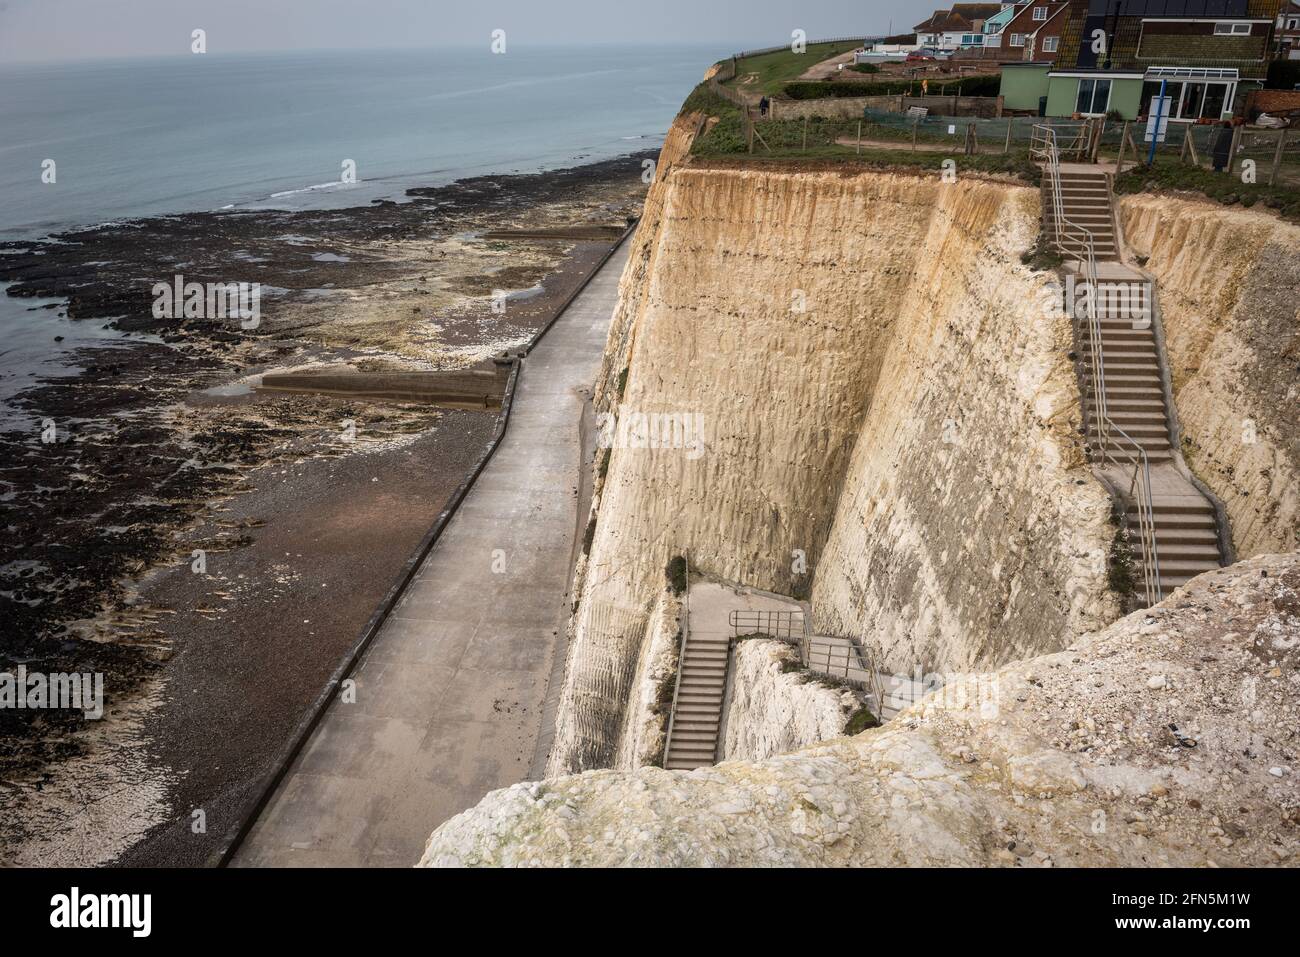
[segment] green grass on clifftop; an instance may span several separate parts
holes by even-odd
[[[1140,166],[1126,172],[1116,179],[1115,189],[1118,194],[1172,192],[1181,191],[1198,193],[1224,205],[1248,208],[1259,206],[1275,210],[1284,218],[1294,222],[1300,222],[1300,190],[1293,186],[1280,185],[1273,187],[1260,183],[1244,184],[1239,175],[1230,175],[1162,159],[1152,167]],[[1267,173],[1261,168],[1261,176]]]
[[[788,49],[742,59],[737,62],[737,78],[727,84],[749,92],[760,92],[770,94],[780,92],[785,84],[796,79],[813,66],[822,61],[854,50],[861,46],[861,41],[844,41],[846,42],[809,44],[804,54],[796,54]],[[749,74],[754,74],[756,79],[745,81]]]
[[[717,123],[693,144],[692,155],[702,158],[733,159],[739,162],[759,164],[801,162],[832,163],[873,168],[906,168],[939,172],[948,158],[956,161],[958,175],[970,171],[1011,175],[1035,186],[1039,181],[1039,170],[1029,159],[1027,150],[966,156],[962,154],[960,141],[954,141],[952,151],[913,152],[902,143],[897,149],[863,149],[860,156],[853,146],[840,145],[837,140],[856,137],[857,119],[813,118],[807,125],[807,148],[803,121],[763,121],[756,126],[767,147],[756,141],[754,154],[749,153],[743,117],[735,106],[709,89],[708,83],[701,83],[686,101],[684,111],[695,111],[718,117]],[[864,137],[871,135],[864,126]]]

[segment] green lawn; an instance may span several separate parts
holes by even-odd
[[[703,83],[688,97],[683,110],[707,113],[720,118],[711,130],[695,141],[691,153],[697,156],[757,163],[799,161],[853,165],[874,168],[915,168],[938,171],[946,159],[955,159],[959,173],[970,170],[1014,175],[1031,184],[1038,184],[1039,172],[1029,159],[1027,147],[1014,147],[1010,155],[992,153],[969,157],[962,155],[963,136],[944,137],[953,147],[950,152],[913,152],[901,141],[898,149],[865,148],[859,156],[853,146],[839,145],[838,138],[856,136],[857,119],[815,119],[807,124],[805,145],[805,124],[801,121],[769,121],[757,124],[766,147],[756,141],[754,154],[749,153],[744,121],[739,110]],[[872,125],[864,126],[864,139]]]
[[[856,49],[861,46],[861,41],[848,41],[839,43],[809,44],[804,54],[796,54],[788,49],[743,59],[737,62],[737,78],[726,85],[736,86],[747,92],[761,92],[769,95],[780,92],[786,83],[796,79],[811,67],[824,60]],[[743,82],[750,73],[757,74],[757,81]]]

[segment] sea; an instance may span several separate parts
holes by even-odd
[[[657,147],[673,117],[708,65],[728,53],[702,46],[511,47],[497,55],[485,45],[481,48],[304,52],[225,55],[209,53],[160,58],[0,66],[0,240],[31,239],[64,229],[159,214],[231,208],[327,208],[365,205],[375,198],[400,199],[406,187],[439,185],[473,175],[544,170],[590,162]]]

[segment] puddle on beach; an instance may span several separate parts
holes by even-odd
[[[12,406],[14,396],[45,379],[73,374],[81,367],[74,356],[78,349],[127,347],[138,342],[161,342],[157,336],[127,333],[106,327],[105,320],[72,320],[65,317],[66,301],[62,299],[15,297],[7,296],[8,283],[0,283],[0,426],[7,427],[32,420],[30,415]]]
[[[505,298],[509,301],[523,301],[532,299],[540,295],[546,291],[544,285],[539,283],[529,288],[508,293]]]
[[[201,395],[220,398],[227,398],[251,395],[254,391],[254,383],[249,381],[239,381],[218,385],[202,391]]]

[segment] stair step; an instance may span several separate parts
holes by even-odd
[[[1119,415],[1141,413],[1157,415],[1163,418],[1167,417],[1163,400],[1155,397],[1160,393],[1153,390],[1150,397],[1129,397],[1125,398],[1117,397],[1108,393],[1106,397],[1107,408],[1113,418]],[[1089,398],[1084,401],[1085,408],[1090,412],[1097,403],[1094,399]]]
[[[674,737],[679,733],[708,733],[716,738],[720,725],[720,715],[710,719],[691,717],[679,714],[674,716],[673,729]]]
[[[1114,423],[1130,437],[1145,447],[1153,440],[1165,439],[1167,446],[1168,428],[1164,423],[1142,424],[1137,424],[1125,422]]]
[[[1158,536],[1169,530],[1204,530],[1213,532],[1216,528],[1216,522],[1213,515],[1205,515],[1194,513],[1182,513],[1180,514],[1168,514],[1155,516],[1156,532]]]
[[[1162,567],[1169,561],[1194,561],[1207,562],[1217,565],[1221,557],[1218,545],[1195,545],[1167,542],[1157,534],[1157,550]]]
[[[1157,395],[1162,395],[1161,378],[1157,370],[1153,368],[1145,371],[1140,368],[1129,367],[1116,369],[1109,371],[1103,366],[1102,370],[1108,391],[1114,389],[1145,389],[1155,387]],[[1091,381],[1092,377],[1091,362],[1084,364],[1083,375],[1086,380]]]
[[[1141,384],[1112,384],[1108,377],[1105,385],[1104,394],[1108,408],[1115,402],[1129,400],[1159,401],[1163,394],[1161,390],[1159,380],[1154,378],[1149,383]]]
[[[1156,531],[1156,536],[1161,548],[1166,546],[1177,547],[1185,545],[1204,545],[1211,546],[1218,550],[1218,537],[1214,526],[1186,529],[1173,528],[1160,525],[1157,520]]]
[[[1155,496],[1151,504],[1151,510],[1155,515],[1172,514],[1200,513],[1213,516],[1215,509],[1207,500],[1199,496]],[[1136,505],[1129,505],[1129,511],[1136,511]]]
[[[1137,424],[1152,422],[1159,422],[1163,424],[1166,420],[1166,416],[1163,404],[1160,400],[1148,400],[1151,404],[1145,408],[1134,410],[1121,410],[1108,407],[1112,420],[1121,423],[1131,421]]]
[[[1128,348],[1149,346],[1154,349],[1156,344],[1153,332],[1149,327],[1140,327],[1134,328],[1131,321],[1121,318],[1122,325],[1118,328],[1108,328],[1104,326],[1100,329],[1100,340],[1103,348]],[[1090,335],[1085,334],[1081,344],[1085,346],[1092,346],[1092,340]]]
[[[1173,455],[1168,450],[1144,449],[1148,465],[1155,465],[1173,462]],[[1111,448],[1109,457],[1118,467],[1131,469],[1133,466],[1132,453]]]
[[[707,747],[710,752],[716,750],[717,737],[716,730],[710,731],[703,731],[684,729],[674,726],[673,731],[673,747],[676,751],[688,744],[698,745],[702,748]]]
[[[1149,456],[1156,454],[1166,457],[1170,456],[1170,447],[1168,441],[1162,437],[1132,436],[1137,446]],[[1129,455],[1137,453],[1132,444],[1112,438],[1107,444],[1107,448],[1115,455],[1126,460]]]
[[[692,710],[682,706],[680,700],[672,714],[673,728],[683,724],[718,724],[723,714],[722,702],[718,702],[714,707],[695,706]]]
[[[695,715],[706,715],[714,713],[720,713],[724,696],[722,690],[706,694],[678,689],[677,713],[681,714],[688,713]],[[687,712],[686,708],[692,706],[697,710]]]
[[[701,675],[717,675],[725,677],[728,662],[724,659],[714,662],[701,660],[692,656],[681,667],[683,674],[697,673]]]
[[[1109,336],[1103,336],[1101,343],[1101,353],[1104,357],[1112,355],[1149,355],[1154,357],[1156,353],[1156,344],[1153,337],[1148,335],[1144,338],[1119,339]],[[1090,355],[1094,350],[1094,344],[1090,338],[1085,338],[1080,345],[1080,350]]]
[[[685,757],[693,757],[707,760],[711,763],[716,750],[716,742],[707,742],[707,743],[688,741],[679,742],[675,740],[669,750],[669,754],[674,758]]]
[[[1102,362],[1107,366],[1128,367],[1132,366],[1145,367],[1158,370],[1159,366],[1154,350],[1147,353],[1135,351],[1115,352],[1104,350],[1101,354]]]
[[[1083,240],[1083,232],[1091,233],[1094,239],[1101,233],[1113,233],[1114,229],[1108,212],[1076,210],[1072,212],[1067,209],[1066,219],[1061,230],[1064,234],[1063,239]],[[1049,221],[1048,226],[1049,230],[1055,233],[1055,224]]]
[[[1165,561],[1162,556],[1159,562],[1161,578],[1186,577],[1194,577],[1205,572],[1221,567],[1217,561],[1179,560]]]

